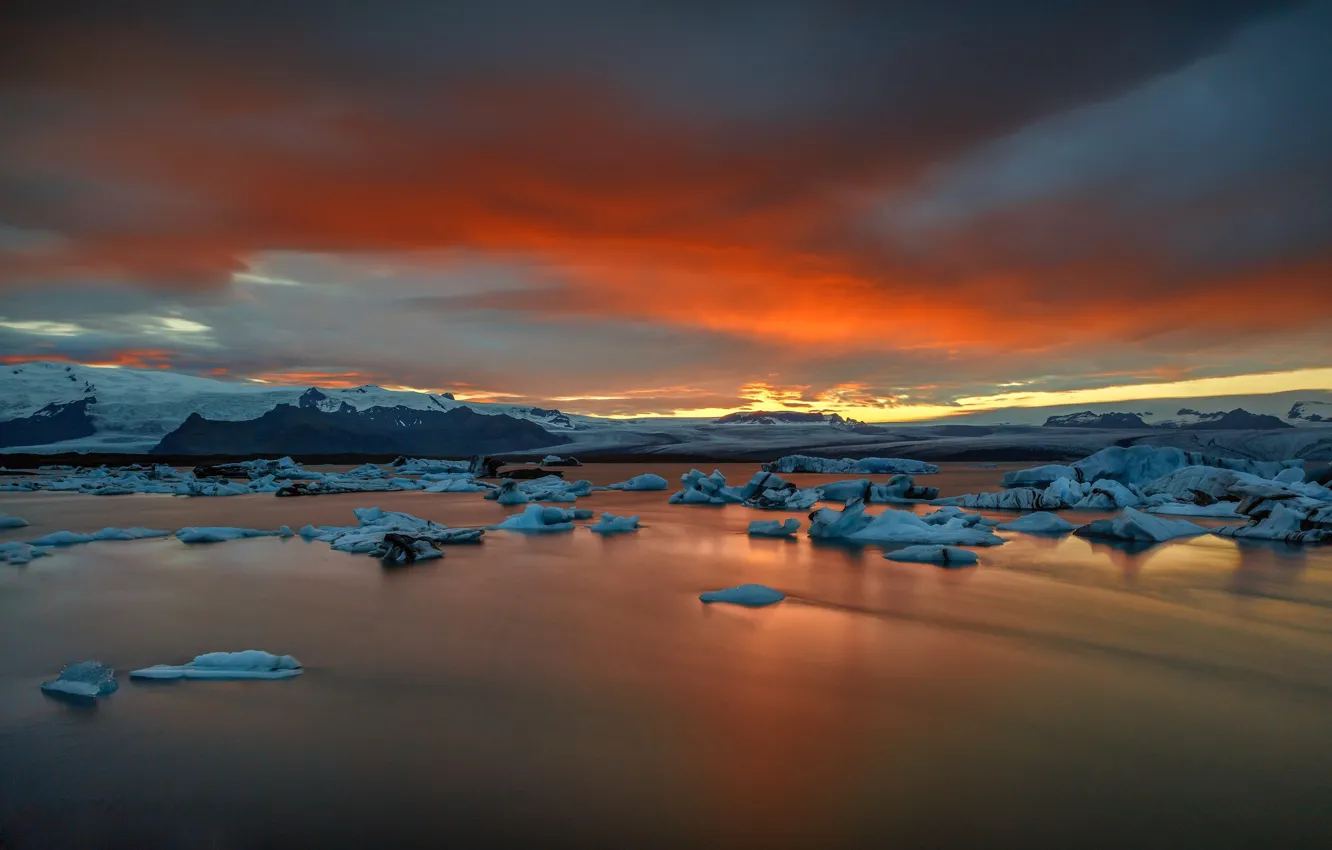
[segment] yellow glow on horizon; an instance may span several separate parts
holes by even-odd
[[[783,408],[778,400],[786,393],[759,393],[760,399],[745,407],[677,409],[668,413],[610,414],[606,418],[624,419],[647,418],[716,418],[730,413],[777,409],[810,410],[833,413],[867,422],[891,423],[924,421],[1005,408],[1047,407],[1084,404],[1096,404],[1170,398],[1192,398],[1237,395],[1259,395],[1298,390],[1332,390],[1332,368],[1311,368],[1286,371],[1063,391],[1012,392],[960,398],[955,405],[907,404],[892,406],[868,405],[819,399],[808,408]],[[770,402],[764,395],[775,396]]]

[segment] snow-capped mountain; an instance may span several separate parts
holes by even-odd
[[[1324,401],[1299,401],[1292,405],[1286,417],[1292,420],[1302,420],[1310,422],[1325,422],[1332,421],[1332,402]]]
[[[749,411],[731,413],[714,419],[712,423],[720,425],[843,425],[856,420],[848,420],[835,413],[784,411]]]
[[[1090,428],[1144,429],[1150,427],[1141,417],[1150,413],[1136,413],[1114,412],[1096,413],[1089,410],[1071,414],[1048,417],[1043,427]]]
[[[536,423],[551,432],[567,433],[606,421],[529,406],[457,401],[447,394],[392,390],[372,385],[348,388],[320,388],[226,381],[155,370],[113,369],[52,362],[30,362],[4,367],[0,372],[0,426],[0,447],[6,450],[147,452],[194,413],[210,420],[235,421],[256,419],[281,403],[325,412],[366,411],[377,407],[446,412],[463,406],[483,415],[503,414]],[[61,413],[61,427],[52,429],[39,420]]]

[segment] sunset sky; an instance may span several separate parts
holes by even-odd
[[[232,379],[337,386],[378,383],[604,414],[714,413],[741,408],[829,409],[872,420],[910,419],[990,406],[1332,387],[1332,2],[702,2],[270,3],[18,2],[0,13],[0,358],[146,366]]]

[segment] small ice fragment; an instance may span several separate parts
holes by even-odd
[[[748,532],[749,536],[776,537],[789,537],[795,534],[800,528],[800,520],[792,517],[785,520],[756,520],[749,523]]]
[[[295,534],[289,527],[284,525],[275,530],[265,530],[230,527],[189,527],[178,530],[175,535],[182,543],[213,543],[260,537],[291,537]]]
[[[603,512],[597,523],[588,526],[589,530],[604,535],[632,532],[639,531],[639,516],[619,516],[609,513]]]
[[[114,669],[97,661],[84,661],[66,665],[56,679],[41,683],[41,687],[44,691],[80,697],[93,698],[107,695],[117,690],[118,686]]]
[[[914,545],[883,554],[886,559],[903,562],[933,563],[945,567],[969,566],[978,563],[978,554],[969,550],[950,546],[928,545]]]
[[[0,529],[12,529],[25,527],[29,525],[28,521],[16,516],[11,516],[0,511]]]
[[[656,474],[648,473],[636,476],[624,481],[609,485],[605,489],[610,490],[633,491],[659,491],[668,489],[669,484],[666,479]]]
[[[749,607],[760,607],[774,604],[781,601],[785,598],[785,594],[773,588],[757,584],[746,584],[740,586],[702,593],[699,597],[703,603],[729,603]]]

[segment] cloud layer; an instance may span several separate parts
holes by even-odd
[[[800,404],[853,404],[881,410],[1004,391],[1005,384],[1052,390],[1328,365],[1332,311],[1332,63],[1319,35],[1332,29],[1332,3],[1195,3],[667,4],[213,4],[133,2],[71,11],[33,3],[12,18],[0,50],[0,355],[113,360],[145,351],[174,368],[225,375],[336,379],[505,393],[585,410],[625,413],[739,406],[782,387]]]

